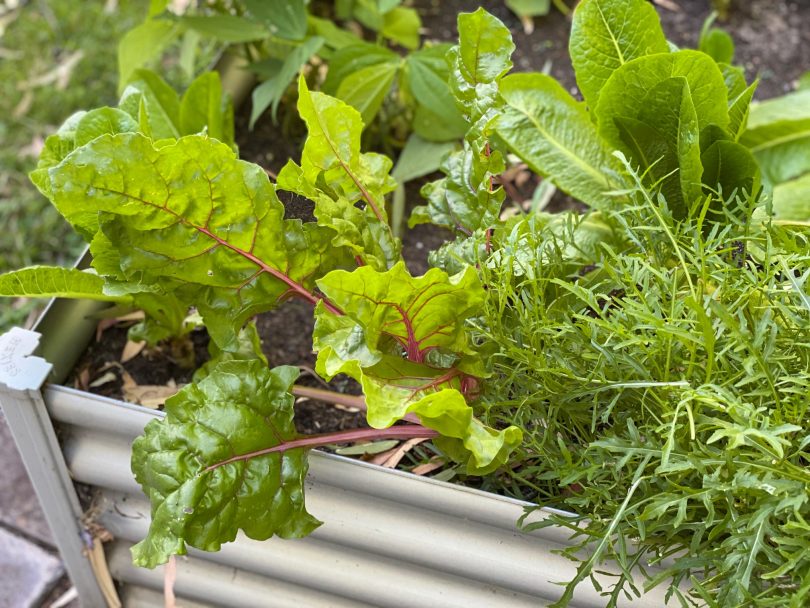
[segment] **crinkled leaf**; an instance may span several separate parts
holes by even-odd
[[[500,465],[520,440],[520,431],[512,428],[499,432],[485,427],[476,419],[464,396],[472,392],[483,372],[480,363],[475,359],[465,331],[465,321],[478,312],[485,295],[475,270],[471,268],[453,277],[435,268],[419,278],[412,278],[401,262],[383,274],[365,266],[350,272],[335,271],[317,283],[330,302],[344,313],[340,316],[328,311],[322,303],[317,307],[314,346],[318,352],[317,370],[327,378],[342,372],[353,377],[363,385],[370,426],[384,429],[409,413],[415,413],[425,425],[438,431],[447,438],[448,451],[472,472]]]
[[[0,296],[9,297],[46,297],[73,298],[124,303],[131,303],[131,298],[125,295],[109,295],[104,292],[104,279],[94,273],[79,270],[56,267],[34,266],[11,272],[0,274]]]
[[[440,269],[451,275],[462,272],[468,267],[473,267],[488,256],[485,243],[487,238],[483,231],[479,231],[470,236],[447,242],[437,249],[432,251],[428,255],[428,262],[431,267]]]
[[[650,55],[630,61],[615,71],[602,88],[595,111],[600,134],[613,149],[624,149],[624,141],[615,117],[638,117],[644,109],[651,91],[662,82],[671,78],[685,77],[698,124],[698,133],[711,123],[725,129],[729,126],[728,97],[722,71],[711,58],[701,52],[684,50],[673,53]]]
[[[208,551],[218,551],[223,543],[233,541],[241,528],[249,538],[264,540],[274,535],[284,538],[298,538],[308,534],[320,524],[304,508],[304,483],[307,468],[306,453],[301,448],[250,457],[251,453],[275,447],[296,437],[293,421],[293,397],[289,391],[299,371],[289,365],[268,370],[262,361],[223,362],[200,382],[189,385],[165,403],[166,419],[152,421],[133,445],[132,467],[136,478],[152,502],[152,520],[148,536],[132,548],[133,561],[139,566],[153,568],[176,554],[185,554],[187,545]]]
[[[309,92],[302,77],[299,82],[298,111],[308,127],[308,137],[305,143],[300,166],[290,160],[278,176],[278,187],[308,197],[316,203],[315,214],[319,224],[328,227],[336,233],[334,246],[347,246],[366,263],[380,269],[389,268],[399,259],[400,242],[394,238],[388,225],[384,202],[385,195],[397,186],[390,174],[392,163],[387,157],[372,153],[360,153],[360,142],[363,125],[359,112],[343,101],[318,92]]]
[[[278,106],[285,92],[301,69],[324,44],[324,38],[313,36],[305,41],[290,52],[279,66],[277,71],[269,78],[254,89],[252,95],[252,103],[249,127],[252,129],[259,117],[270,107],[275,121]]]
[[[607,200],[607,193],[614,189],[610,176],[616,166],[610,150],[598,135],[584,104],[576,101],[551,77],[541,74],[513,74],[501,80],[501,92],[506,104],[495,125],[496,132],[509,148],[535,171],[552,179],[561,190],[593,206],[598,206]]]
[[[763,177],[770,185],[776,185],[799,176],[810,170],[810,90],[803,90],[763,102],[751,104],[747,128],[739,141],[751,150],[762,168]]]
[[[246,361],[257,360],[268,366],[268,362],[261,348],[261,340],[255,322],[250,321],[239,332],[237,339],[237,347],[231,351],[223,351],[213,340],[208,343],[208,350],[210,357],[208,361],[195,371],[193,379],[197,383],[211,374],[221,363],[231,361]]]
[[[297,40],[303,39],[307,32],[307,12],[305,0],[246,0],[245,5],[252,14],[267,24],[271,33],[286,39]]]
[[[450,83],[459,109],[471,125],[481,122],[486,123],[492,116],[493,110],[499,106],[498,93],[498,82],[512,67],[511,56],[515,48],[508,28],[498,19],[480,7],[474,13],[461,13],[458,17],[459,44],[449,53],[452,72]]]
[[[657,183],[674,216],[679,219],[684,218],[692,205],[701,195],[701,176],[704,170],[701,164],[700,141],[697,118],[687,81],[682,76],[664,80],[653,86],[644,98],[637,112],[630,111],[625,114],[612,114],[624,145],[622,150],[628,153],[631,160],[652,183]]]
[[[616,70],[635,58],[656,53],[667,53],[669,48],[660,25],[659,19],[654,7],[644,0],[584,0],[575,8],[569,45],[569,50],[578,86],[591,109],[596,108],[602,88]]]
[[[238,160],[229,146],[202,136],[188,136],[159,149],[139,133],[101,137],[74,152],[49,173],[54,205],[83,234],[96,234],[100,227],[119,255],[123,279],[143,286],[159,285],[200,310],[213,338],[228,351],[235,345],[237,331],[251,315],[274,308],[281,298],[296,294],[307,298],[316,277],[343,261],[330,248],[331,230],[283,219],[284,210],[262,168]]]
[[[426,184],[422,189],[421,194],[429,203],[425,206],[419,206],[414,209],[409,220],[409,226],[425,223],[432,223],[469,236],[475,231],[490,228],[497,221],[504,198],[504,190],[492,186],[491,178],[506,169],[503,158],[499,151],[491,151],[488,155],[485,149],[477,153],[466,140],[463,149],[448,156],[441,168],[448,177]]]

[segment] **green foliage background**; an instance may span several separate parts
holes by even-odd
[[[117,69],[116,48],[118,38],[144,18],[147,3],[123,0],[116,3],[97,0],[78,3],[72,0],[29,0],[13,11],[0,2],[0,185],[0,273],[37,263],[71,265],[83,247],[81,240],[30,182],[26,174],[35,167],[38,154],[37,145],[59,126],[69,114],[80,109],[117,104]],[[30,302],[21,307],[12,300],[2,300],[0,304],[0,331],[23,321],[36,303]],[[71,56],[81,52],[70,71],[64,68]],[[61,84],[56,71],[61,65],[66,74]]]

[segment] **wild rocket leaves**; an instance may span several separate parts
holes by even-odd
[[[479,313],[485,295],[475,270],[469,267],[454,278],[435,268],[422,277],[412,278],[401,262],[383,274],[367,266],[351,272],[334,271],[318,282],[320,289],[341,314],[330,311],[322,304],[317,307],[314,346],[318,352],[317,371],[328,379],[339,373],[346,373],[361,383],[366,398],[368,423],[374,428],[385,428],[409,414],[415,414],[424,425],[440,432],[437,444],[456,460],[465,464],[470,473],[479,473],[493,469],[503,463],[522,438],[520,430],[512,426],[500,432],[487,427],[475,418],[467,400],[477,397],[483,367],[469,341],[465,325],[469,318]]]
[[[719,214],[709,216],[718,221],[724,206],[734,209],[734,197],[758,192],[758,171],[748,150],[737,142],[745,121],[753,91],[735,69],[719,63],[703,52],[685,50],[670,52],[653,7],[640,0],[583,0],[574,14],[570,48],[578,82],[586,101],[581,105],[548,78],[537,75],[515,75],[504,79],[500,90],[507,104],[495,127],[498,135],[530,166],[553,181],[559,188],[595,207],[599,207],[622,186],[612,152],[619,150],[643,173],[646,185],[656,187],[676,217],[682,218],[700,208],[705,198]],[[716,169],[725,167],[721,180]]]
[[[222,362],[202,380],[185,388],[165,403],[165,420],[149,422],[144,433],[133,443],[132,464],[137,481],[144,487],[152,503],[152,522],[147,537],[132,548],[134,563],[151,569],[177,554],[185,554],[187,545],[208,551],[218,551],[222,544],[234,540],[239,529],[252,538],[263,541],[273,535],[288,539],[306,536],[320,523],[307,513],[304,503],[304,479],[308,470],[304,449],[285,445],[297,437],[292,417],[294,398],[289,391],[298,374],[297,368],[284,366],[269,370],[263,362],[254,360]]]

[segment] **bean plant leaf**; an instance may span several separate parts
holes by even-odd
[[[83,234],[96,234],[100,229],[120,257],[122,278],[142,286],[158,286],[199,309],[214,340],[226,350],[236,347],[236,331],[254,314],[274,308],[281,299],[296,295],[314,301],[311,291],[315,278],[344,261],[329,246],[333,231],[294,220],[283,220],[284,210],[262,168],[238,160],[229,146],[203,136],[189,136],[156,149],[149,139],[139,134],[123,134],[115,136],[104,136],[73,152],[59,165],[48,172],[54,205]]]
[[[252,93],[252,103],[249,127],[252,129],[259,117],[270,107],[275,121],[278,106],[284,94],[302,68],[322,47],[325,41],[322,37],[314,36],[307,39],[288,54],[273,75],[254,89]]]
[[[596,108],[602,88],[616,70],[631,60],[651,54],[669,52],[669,48],[660,25],[659,19],[654,7],[644,0],[584,0],[575,8],[569,44],[569,50],[579,88],[591,109]]]
[[[248,18],[225,14],[218,15],[187,15],[177,18],[180,24],[221,42],[234,43],[240,43],[261,40],[270,37],[270,32],[263,24]]]
[[[383,21],[380,33],[386,38],[410,50],[418,49],[420,41],[420,31],[422,24],[419,14],[415,9],[406,7],[395,7],[383,15]]]
[[[465,134],[467,125],[456,105],[454,97],[449,85],[450,67],[446,58],[450,45],[439,44],[425,47],[408,55],[405,61],[405,85],[417,103],[417,111],[427,112],[435,117],[442,126],[442,134],[439,138],[434,130],[419,127],[419,123],[415,121],[414,128],[418,134],[428,140],[435,141],[442,139],[457,139]]]
[[[131,303],[131,298],[125,295],[109,295],[104,292],[104,279],[96,274],[76,269],[71,269],[56,267],[34,266],[15,271],[0,274],[0,296],[7,297],[46,297],[75,298],[122,303],[126,304]]]
[[[513,74],[501,80],[501,92],[506,104],[495,125],[497,134],[509,148],[539,174],[550,177],[560,189],[592,206],[599,206],[608,200],[607,195],[614,187],[609,176],[616,166],[610,149],[598,135],[584,104],[576,101],[552,77],[542,74]]]
[[[478,312],[485,295],[475,270],[469,267],[464,272],[452,277],[437,269],[432,269],[422,277],[412,278],[402,262],[383,273],[365,266],[352,272],[334,271],[317,283],[325,295],[343,314],[328,312],[322,303],[316,308],[316,325],[313,338],[318,355],[317,370],[328,379],[338,373],[346,373],[362,384],[366,398],[368,423],[375,428],[386,428],[409,413],[416,414],[425,425],[438,431],[445,437],[453,456],[463,451],[463,461],[471,472],[500,465],[520,440],[520,431],[512,428],[500,432],[487,428],[474,418],[465,396],[473,393],[483,372],[465,331],[465,321]]]
[[[159,58],[166,47],[176,39],[181,30],[174,22],[164,19],[148,19],[141,24],[128,31],[120,40],[117,51],[119,82],[119,93],[122,92],[134,72]]]
[[[282,38],[293,40],[300,40],[304,38],[308,30],[306,0],[246,0],[245,4],[248,10],[256,17],[261,20],[267,25],[270,32]]]
[[[317,92],[309,92],[302,77],[299,82],[298,112],[307,125],[308,135],[302,154],[300,166],[291,159],[278,175],[278,187],[308,197],[316,203],[315,214],[319,224],[330,228],[336,233],[332,244],[338,247],[347,246],[366,263],[382,270],[391,267],[399,258],[401,245],[391,232],[384,204],[385,196],[396,187],[396,183],[390,176],[392,164],[388,158],[374,153],[361,153],[360,148],[363,123],[359,112],[341,100]]]
[[[615,117],[638,117],[644,109],[647,97],[656,86],[667,79],[685,77],[697,120],[699,132],[711,124],[726,129],[729,124],[727,92],[722,72],[715,62],[705,54],[697,51],[682,50],[674,53],[650,55],[630,61],[615,71],[602,88],[595,111],[599,133],[613,149],[623,149],[625,144]]]
[[[152,502],[152,520],[147,537],[131,549],[135,565],[152,568],[167,561],[172,555],[185,554],[187,545],[208,551],[218,551],[223,543],[233,541],[241,528],[250,539],[263,540],[275,535],[285,538],[299,538],[312,532],[320,523],[306,511],[304,503],[304,480],[307,470],[306,452],[301,448],[275,452],[271,449],[296,438],[293,416],[294,397],[289,392],[298,374],[296,367],[284,366],[269,370],[262,361],[224,361],[203,379],[186,387],[165,403],[166,419],[151,421],[133,445],[132,466],[135,476]]]

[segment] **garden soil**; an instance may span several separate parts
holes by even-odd
[[[749,79],[761,78],[756,98],[765,99],[793,90],[798,79],[810,66],[810,0],[737,0],[728,20],[718,24],[730,32],[737,45],[736,63],[745,67]],[[120,355],[126,343],[126,327],[120,326],[105,330],[103,341],[93,344],[77,367],[73,382],[85,389],[106,376],[110,380],[89,388],[95,392],[111,397],[122,398],[124,368],[137,385],[182,384],[190,380],[191,371],[178,363],[170,348],[149,349],[121,366]],[[513,59],[517,71],[548,71],[565,85],[572,94],[578,95],[567,48],[570,18],[553,9],[549,16],[535,20],[533,33],[527,34],[518,18],[509,11],[502,0],[488,0],[480,4],[501,19],[512,31],[517,49]],[[270,366],[288,364],[302,366],[301,384],[323,386],[312,371],[315,359],[311,349],[312,311],[308,303],[293,301],[273,312],[260,315],[257,324]],[[303,126],[293,114],[283,115],[278,126],[265,115],[251,132],[247,127],[250,108],[246,106],[237,118],[238,142],[242,158],[262,165],[272,177],[290,158],[298,159],[305,134]],[[656,5],[668,38],[678,46],[695,47],[703,21],[711,11],[709,0],[659,0]],[[474,10],[480,3],[468,0],[416,0],[413,4],[422,14],[425,37],[430,40],[453,41],[456,36],[455,24],[458,12]],[[301,433],[321,433],[363,426],[364,414],[304,400],[297,405],[296,422]],[[449,233],[431,226],[419,226],[405,233],[403,254],[412,274],[422,274],[427,268],[427,255],[448,237]],[[312,203],[294,195],[280,193],[289,217],[308,219],[312,217]],[[207,338],[203,332],[195,332],[192,337],[198,365],[207,358]],[[351,380],[338,378],[329,384],[332,390],[358,394],[359,386]],[[422,203],[418,190],[426,179],[407,186],[408,208]]]

